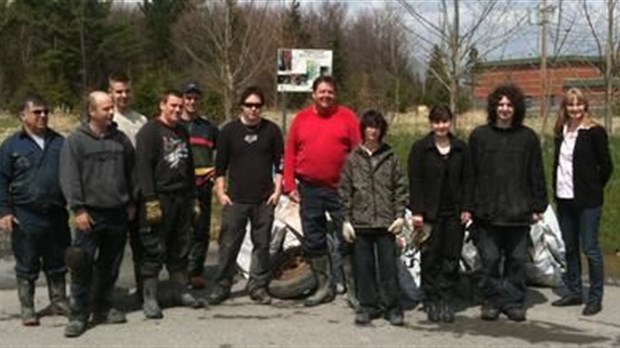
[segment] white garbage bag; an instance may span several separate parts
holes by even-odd
[[[551,206],[548,206],[541,221],[533,225],[530,231],[531,244],[528,249],[529,261],[526,266],[527,283],[534,285],[555,287],[561,286],[562,282],[561,278],[565,265],[565,249],[558,223],[554,212]]]

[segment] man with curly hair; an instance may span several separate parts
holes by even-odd
[[[475,129],[470,136],[469,144],[473,163],[475,183],[473,216],[477,229],[477,244],[482,260],[482,268],[480,286],[484,301],[480,317],[485,320],[496,320],[502,312],[512,321],[522,321],[526,319],[525,301],[526,293],[525,276],[525,266],[527,258],[527,241],[530,225],[540,219],[548,204],[540,142],[533,130],[523,125],[526,109],[523,92],[516,86],[507,84],[498,87],[488,96],[488,123]]]

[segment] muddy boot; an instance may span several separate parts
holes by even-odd
[[[48,287],[48,291],[50,303],[49,311],[51,315],[55,315],[70,316],[70,307],[68,299],[66,295],[66,289],[65,274],[55,274],[47,277]]]
[[[73,311],[70,317],[70,319],[66,327],[64,333],[65,337],[72,338],[81,336],[85,332],[87,328],[87,316],[82,312],[77,312]]]
[[[342,261],[343,261],[342,267],[346,285],[346,296],[349,306],[356,311],[361,307],[357,298],[356,288],[354,267],[352,258],[351,254],[343,257]]]
[[[144,314],[147,319],[159,319],[163,318],[163,314],[157,300],[157,286],[158,278],[147,278],[143,280],[143,310]]]
[[[17,278],[17,283],[18,295],[21,307],[21,312],[22,324],[25,326],[37,326],[40,324],[38,318],[34,309],[34,297],[35,287],[34,280],[30,280],[22,278]]]
[[[313,295],[312,295],[305,299],[304,305],[308,307],[316,306],[321,304],[330,302],[334,300],[334,294],[331,285],[331,279],[329,256],[327,255],[321,255],[323,256],[309,258],[309,260],[317,281],[317,288]]]

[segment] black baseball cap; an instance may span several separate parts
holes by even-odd
[[[202,91],[201,90],[196,83],[190,82],[192,83],[188,83],[182,88],[183,94],[191,94],[191,93],[195,94],[202,95]]]

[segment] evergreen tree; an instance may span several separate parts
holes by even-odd
[[[425,90],[423,100],[426,105],[436,105],[443,104],[448,105],[450,100],[449,90],[448,90],[447,85],[448,77],[445,56],[438,45],[434,45],[431,54],[425,76],[424,86]]]

